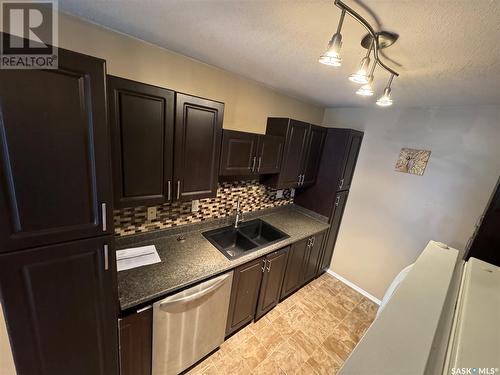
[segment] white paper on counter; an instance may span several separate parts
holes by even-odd
[[[117,270],[120,271],[161,262],[161,260],[154,245],[145,246],[125,249],[116,251],[117,266]]]

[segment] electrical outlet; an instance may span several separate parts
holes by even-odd
[[[147,220],[149,221],[153,220],[157,218],[157,208],[155,207],[148,207],[147,212]]]
[[[193,212],[197,212],[199,209],[199,200],[194,200],[190,203],[192,203],[191,210]]]
[[[276,193],[276,198],[278,199],[283,198],[283,189],[279,189],[281,190],[277,190]]]

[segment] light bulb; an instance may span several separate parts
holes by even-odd
[[[383,96],[379,98],[376,102],[376,104],[383,107],[390,106],[394,103],[393,102],[391,98],[391,89],[390,87],[386,87],[384,90],[384,92]]]
[[[372,86],[371,81],[373,80],[369,79],[368,83],[367,83],[359,88],[356,92],[356,94],[363,96],[372,96],[374,92]]]
[[[339,33],[335,33],[329,43],[327,50],[321,55],[318,61],[323,64],[331,66],[337,67],[341,66],[342,59],[341,58],[340,51],[342,43],[342,35]]]
[[[350,81],[360,84],[367,84],[369,80],[368,72],[368,68],[370,63],[370,58],[365,56],[362,60],[360,69],[355,73],[350,75],[349,78]]]

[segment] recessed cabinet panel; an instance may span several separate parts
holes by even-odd
[[[222,124],[224,104],[182,94],[177,94],[175,154],[175,163],[174,178],[176,199],[189,200],[216,196],[222,133]]]
[[[330,265],[332,258],[336,241],[340,227],[343,214],[348,195],[348,191],[344,191],[337,193],[331,218],[330,228],[327,235],[319,268],[318,269],[318,274],[328,269]]]
[[[286,266],[289,247],[286,247],[266,256],[264,274],[260,291],[256,314],[256,318],[260,317],[277,305],[279,301]]]
[[[256,169],[256,155],[259,136],[257,134],[228,130],[223,130],[223,137],[221,162],[219,175],[226,176],[251,175]]]
[[[324,141],[326,137],[326,129],[321,127],[315,126],[311,126],[309,133],[308,140],[307,150],[302,173],[304,177],[301,186],[311,185],[315,183],[317,174],[319,168]]]
[[[280,172],[283,157],[284,141],[284,137],[279,136],[265,135],[259,135],[259,145],[257,163],[257,172],[260,174],[275,174]]]
[[[288,257],[284,280],[282,289],[281,294],[281,298],[284,298],[292,293],[296,290],[302,285],[303,279],[303,271],[304,261],[306,253],[306,249],[309,239],[310,238],[306,238],[291,245]]]
[[[112,228],[110,159],[105,90],[105,61],[59,48],[59,70],[0,70],[0,184],[0,252],[88,237],[110,232]]]
[[[360,148],[363,136],[363,132],[352,131],[349,138],[349,145],[348,152],[346,156],[344,167],[341,178],[339,182],[338,190],[348,190],[351,184]]]
[[[118,375],[117,330],[117,303],[116,270],[112,236],[94,239],[84,240],[21,251],[0,256],[0,289],[3,301],[2,306],[4,310],[18,375],[48,374],[53,375],[82,374]]]
[[[231,296],[226,333],[227,336],[254,319],[264,268],[264,262],[263,257],[242,265],[234,270],[233,282],[231,292]]]
[[[321,233],[311,236],[311,241],[307,251],[304,268],[304,284],[310,281],[316,276],[318,268],[320,264],[321,258],[324,233]]]
[[[153,310],[151,308],[146,310],[131,314],[119,320],[120,358],[120,375],[151,375],[152,367],[152,323],[153,319],[152,314]]]
[[[174,92],[164,89],[116,77],[108,76],[109,104],[113,146],[113,168],[115,184],[115,207],[160,204],[169,200],[168,181],[172,179],[173,143]]]

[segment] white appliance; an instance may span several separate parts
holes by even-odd
[[[341,369],[340,374],[347,375],[354,374],[415,375],[500,374],[500,268],[473,258],[465,263],[460,252],[443,244],[431,240],[404,279],[395,290],[393,295],[367,331]]]
[[[230,299],[233,272],[229,272],[159,301],[153,304],[153,342],[152,375],[171,375],[178,374],[192,365],[222,344],[224,340]]]

